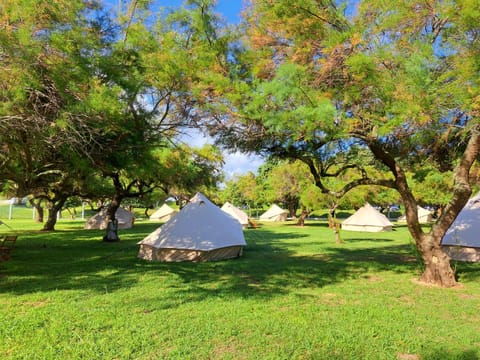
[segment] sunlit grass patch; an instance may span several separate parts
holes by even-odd
[[[13,223],[19,235],[18,245],[9,262],[0,263],[0,337],[0,355],[6,359],[64,358],[129,359],[296,359],[397,359],[411,356],[421,359],[472,359],[480,356],[479,313],[480,304],[479,264],[458,264],[458,274],[463,286],[455,290],[421,286],[414,282],[421,269],[413,254],[409,235],[404,226],[390,233],[367,234],[342,231],[343,244],[336,244],[333,232],[322,222],[312,222],[302,229],[292,223],[263,225],[259,228],[245,230],[247,245],[242,258],[211,263],[154,263],[136,259],[138,248],[136,243],[159,225],[140,221],[130,230],[120,230],[120,243],[102,243],[103,231],[83,230],[80,221],[59,221],[59,232],[47,233],[38,231],[39,225],[28,223]]]

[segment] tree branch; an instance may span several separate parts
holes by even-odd
[[[454,188],[453,197],[432,229],[432,234],[443,234],[451,225],[460,211],[466,204],[470,196],[472,191],[470,183],[470,170],[480,153],[480,125],[477,125],[471,129],[471,135],[461,159],[454,173]]]

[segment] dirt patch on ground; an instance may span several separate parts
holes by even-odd
[[[48,302],[47,300],[39,300],[41,301],[29,302],[24,302],[22,305],[34,307],[40,307],[45,306],[49,303]]]
[[[398,353],[397,355],[397,359],[400,360],[419,360],[421,359],[419,355],[414,354]]]
[[[413,278],[411,281],[417,285],[420,285],[426,287],[437,288],[442,289],[446,289],[446,288],[441,286],[429,283],[424,282],[420,280],[417,278]],[[455,289],[460,290],[464,288],[463,284],[459,283],[456,285],[447,289]]]

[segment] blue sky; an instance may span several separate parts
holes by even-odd
[[[244,5],[244,0],[217,0],[216,10],[226,18],[228,22],[233,23],[238,23],[240,20],[240,13]],[[158,6],[169,7],[177,7],[181,6],[184,1],[182,0],[153,0]],[[112,2],[117,0],[106,0]]]
[[[225,165],[224,170],[228,179],[236,175],[243,174],[249,171],[256,172],[259,166],[263,164],[264,160],[260,156],[242,154],[237,152],[233,153],[224,152]],[[240,14],[244,6],[244,0],[218,0],[216,8],[219,13],[230,23],[236,23],[240,22]],[[204,138],[199,132],[189,131],[187,135],[182,138],[182,140],[192,146],[201,146],[206,143],[212,143],[212,139]],[[158,1],[158,4],[162,6],[180,6],[184,2],[181,0],[167,0],[165,1]]]
[[[234,23],[238,23],[240,20],[240,14],[243,8],[243,0],[219,0],[217,4],[217,8],[218,12],[222,14],[226,17],[229,22]]]

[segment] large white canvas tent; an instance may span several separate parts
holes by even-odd
[[[268,210],[261,215],[259,219],[263,221],[284,221],[287,219],[288,211],[285,210],[281,208],[275,204],[273,204]]]
[[[341,228],[344,230],[357,231],[371,232],[392,231],[393,224],[389,221],[387,217],[371,206],[371,205],[367,203],[359,209],[352,215],[343,221]]]
[[[233,217],[239,221],[243,228],[248,227],[249,223],[248,215],[242,210],[236,207],[232,204],[228,202],[227,202],[221,207],[221,211],[222,210]]]
[[[454,222],[448,230],[442,240],[442,244],[443,248],[451,258],[455,260],[476,262],[480,262],[480,193],[471,198],[459,214]]]
[[[212,261],[233,258],[241,256],[243,248],[246,244],[241,224],[234,218],[209,201],[203,194],[197,193],[183,209],[174,217],[139,242],[140,247],[138,257],[143,259],[157,261]]]
[[[165,203],[149,217],[149,220],[160,221],[166,222],[176,215],[178,211],[172,208],[167,204]]]
[[[103,207],[99,212],[87,220],[85,225],[85,229],[106,229],[108,224],[107,209]],[[118,222],[118,229],[128,229],[132,227],[134,222],[134,215],[130,212],[120,207],[119,207],[115,213],[115,217]]]
[[[418,206],[417,207],[417,213],[419,221],[419,223],[423,224],[430,223],[432,220],[432,212],[422,207]],[[401,223],[406,223],[406,217],[407,216],[403,215],[399,217],[397,221]]]

